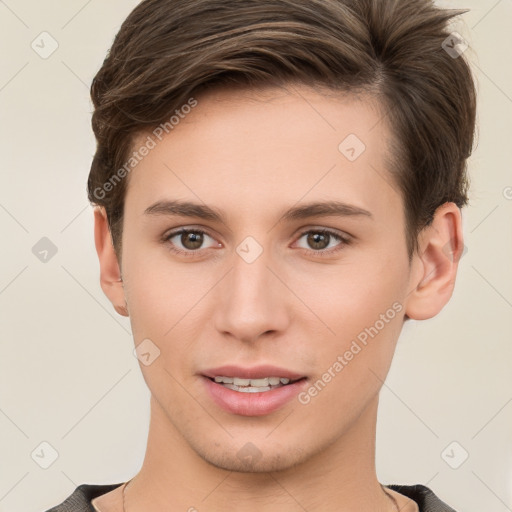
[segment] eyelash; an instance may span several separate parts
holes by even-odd
[[[303,231],[299,236],[297,240],[299,240],[305,235],[311,233],[326,235],[332,237],[341,243],[334,249],[325,250],[325,249],[320,250],[302,249],[309,255],[324,257],[330,256],[344,249],[344,247],[350,245],[352,241],[351,237],[346,237],[326,228],[320,229],[311,229]],[[170,240],[171,239],[178,235],[193,233],[197,233],[214,238],[209,233],[200,229],[182,228],[164,236],[162,242],[168,244],[170,252],[187,257],[194,257],[204,249],[188,250],[184,250],[174,247]]]

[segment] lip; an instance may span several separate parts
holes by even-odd
[[[281,408],[303,390],[307,384],[307,376],[284,368],[267,364],[250,367],[243,367],[231,364],[202,371],[201,376],[208,394],[215,404],[227,412],[243,416],[260,416],[269,414]],[[256,379],[268,377],[283,377],[295,382],[267,391],[251,393],[234,391],[213,380],[217,376],[237,377],[247,379]]]
[[[221,384],[214,382],[209,376],[201,375],[201,378],[205,385],[207,393],[215,404],[224,410],[230,413],[242,416],[261,416],[269,414],[279,409],[292,400],[307,386],[308,379],[305,377],[295,382],[268,391],[251,393],[235,391],[225,387]],[[254,371],[244,372],[245,378],[258,378],[261,373],[261,368],[258,368]],[[286,376],[291,375],[300,378],[300,375],[289,372],[285,375],[282,373],[271,373],[265,373],[265,376]],[[239,376],[231,373],[216,373],[216,375],[235,376]],[[253,377],[248,376],[248,374],[257,375]],[[228,367],[223,367],[223,370]]]
[[[269,377],[282,377],[289,378],[291,381],[303,378],[305,375],[296,373],[286,369],[271,365],[261,365],[249,368],[245,368],[235,365],[225,365],[220,367],[209,369],[201,372],[202,375],[213,379],[214,377],[219,376],[235,377],[249,379],[255,379]]]

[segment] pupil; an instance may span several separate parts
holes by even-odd
[[[308,235],[308,243],[309,243],[316,249],[322,249],[328,246],[329,236],[328,234],[316,233]],[[318,246],[318,243],[320,243],[320,246]]]

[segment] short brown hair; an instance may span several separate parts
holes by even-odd
[[[91,95],[94,106],[92,125],[97,141],[97,147],[88,180],[88,197],[91,203],[105,207],[114,246],[120,263],[123,213],[127,179],[112,181],[130,157],[135,136],[168,121],[169,117],[199,91],[216,86],[240,85],[254,88],[292,83],[326,87],[332,90],[368,94],[379,99],[394,139],[388,169],[403,198],[409,259],[418,248],[417,236],[432,220],[436,209],[445,202],[452,201],[460,208],[467,204],[469,181],[466,171],[466,160],[471,154],[475,127],[476,95],[471,70],[463,55],[449,54],[444,45],[450,36],[448,21],[466,10],[439,9],[429,0],[145,0],[137,6],[123,23],[101,68],[92,81]]]

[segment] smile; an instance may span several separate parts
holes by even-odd
[[[221,384],[225,387],[234,391],[247,393],[266,392],[289,384],[291,379],[284,377],[269,377],[254,379],[245,379],[236,377],[216,376],[214,379],[215,382]]]

